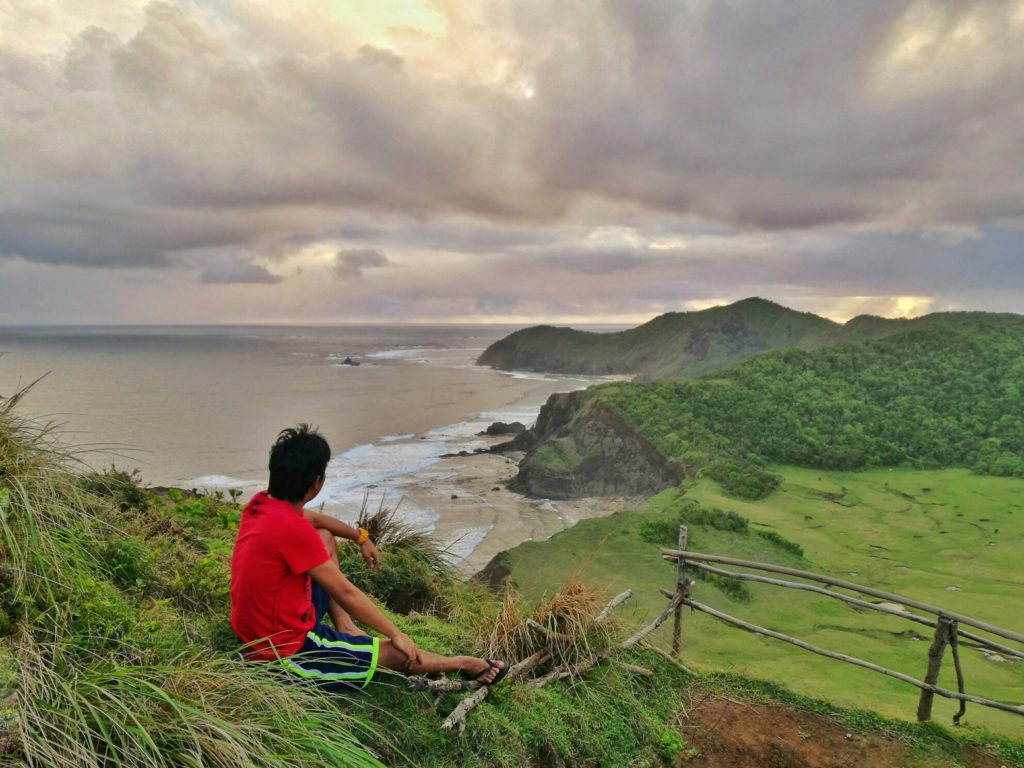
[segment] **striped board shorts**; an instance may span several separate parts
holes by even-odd
[[[365,686],[371,679],[377,667],[379,652],[379,638],[362,635],[352,635],[340,632],[321,623],[329,605],[329,598],[314,580],[312,584],[312,595],[317,624],[307,632],[302,648],[294,654],[281,660],[286,669],[303,679],[331,688],[348,689]]]

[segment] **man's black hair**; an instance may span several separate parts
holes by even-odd
[[[326,468],[331,456],[330,448],[327,442],[315,429],[306,424],[301,424],[296,428],[289,428],[282,430],[270,452],[269,468],[270,474],[268,493],[274,498],[290,502],[303,501],[305,495],[315,481],[325,476]]]

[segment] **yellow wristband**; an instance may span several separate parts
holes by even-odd
[[[367,530],[363,528],[358,528],[358,537],[356,541],[357,545],[360,545],[365,542],[369,539],[369,534]]]

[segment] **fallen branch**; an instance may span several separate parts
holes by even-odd
[[[460,735],[465,731],[467,714],[488,695],[489,689],[488,685],[480,685],[478,689],[461,701],[443,722],[441,726],[443,730],[449,730],[456,729]],[[508,671],[506,682],[520,677],[546,661],[551,655],[545,650],[540,650],[515,665]]]
[[[522,677],[528,672],[547,661],[550,657],[549,651],[543,649],[536,652],[529,657],[519,662],[510,669],[506,679],[510,681]]]
[[[632,596],[632,590],[626,590],[615,597],[608,603],[596,617],[594,621],[594,625],[599,625],[606,621],[614,610],[616,608]]]
[[[616,647],[616,652],[623,651],[635,645],[656,629],[673,613],[675,609],[684,599],[682,595],[676,594],[662,613],[654,620],[649,624],[639,630]]]
[[[534,630],[544,636],[547,640],[566,643],[570,643],[574,642],[575,638],[567,634],[558,632],[545,627],[539,623],[532,619],[527,619],[526,624],[529,628]]]
[[[616,662],[616,665],[624,670],[636,675],[651,679],[654,675],[654,672],[647,668],[622,662]]]
[[[411,692],[418,692],[427,691],[437,693],[444,693],[470,691],[481,687],[482,683],[475,681],[446,678],[432,679],[420,676],[409,676],[406,681],[406,691]]]
[[[667,661],[674,665],[682,671],[691,676],[696,676],[696,673],[686,666],[680,661],[668,652],[644,640],[640,645],[643,649],[655,652],[661,656]]]
[[[482,686],[470,695],[463,699],[449,715],[442,724],[442,730],[449,730],[456,729],[460,735],[464,732],[466,725],[466,714],[488,695],[490,689],[486,686]]]

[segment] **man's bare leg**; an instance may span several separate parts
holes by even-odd
[[[357,626],[346,611],[333,599],[329,599],[328,612],[336,630],[347,634],[360,635],[368,634]],[[333,534],[325,529],[318,528],[317,531],[326,548],[332,562],[337,566],[339,563],[336,540]]]
[[[406,656],[399,651],[386,638],[379,641],[379,651],[378,664],[388,669],[413,674],[461,673],[465,677],[473,678],[491,668],[488,672],[478,679],[484,684],[491,682],[505,666],[502,661],[494,665],[483,659],[470,656],[456,656],[448,657],[420,649],[421,663],[410,663]]]

